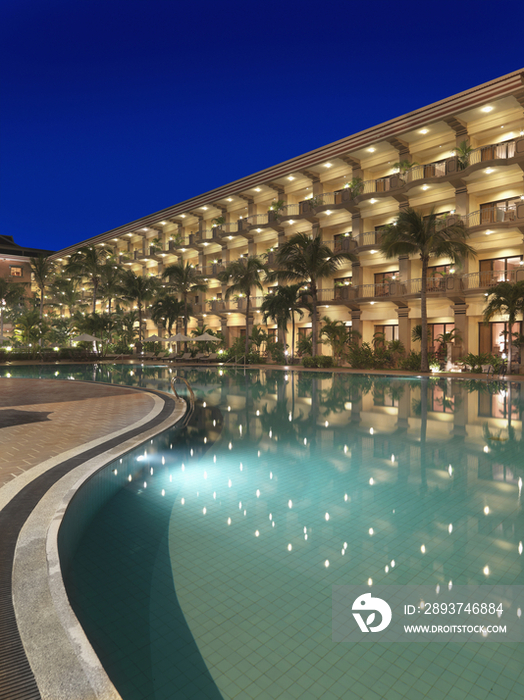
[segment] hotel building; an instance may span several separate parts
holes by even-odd
[[[319,298],[322,306],[319,315],[341,320],[361,333],[363,341],[371,342],[375,332],[383,332],[387,340],[400,339],[408,351],[412,347],[411,330],[420,320],[421,261],[416,257],[385,259],[379,252],[381,227],[390,223],[408,206],[427,216],[432,210],[448,223],[463,221],[477,256],[454,268],[448,259],[431,259],[428,283],[428,321],[433,341],[442,333],[457,327],[462,340],[455,349],[456,354],[502,351],[506,320],[502,316],[486,326],[481,321],[488,290],[500,281],[524,281],[524,71],[520,70],[348,137],[59,251],[51,257],[65,264],[68,256],[85,244],[111,248],[124,264],[142,275],[161,276],[166,267],[180,259],[193,265],[208,279],[208,292],[194,296],[192,303],[197,318],[191,320],[222,331],[229,343],[245,331],[245,299],[225,301],[226,288],[216,276],[229,262],[248,255],[267,255],[268,265],[274,265],[277,247],[297,232],[319,233],[334,251],[353,251],[359,260],[343,264],[332,279],[323,280]],[[264,296],[259,292],[252,299],[252,324],[263,322],[259,309]],[[299,336],[312,327],[308,314],[296,321]],[[465,142],[471,150],[464,157],[455,149]],[[160,331],[149,319],[146,335]]]

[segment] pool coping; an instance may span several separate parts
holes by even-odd
[[[7,483],[0,491],[0,510],[38,478],[68,462],[74,462],[69,470],[51,485],[33,508],[19,532],[13,557],[12,576],[12,599],[18,630],[26,657],[42,700],[72,700],[72,698],[117,700],[121,697],[107,675],[70,606],[62,578],[57,543],[58,530],[67,507],[77,490],[97,471],[135,447],[177,423],[185,415],[186,405],[184,401],[164,392],[134,387],[121,387],[134,391],[139,390],[147,393],[153,398],[154,406],[147,414],[133,424],[52,458]],[[159,421],[159,417],[169,404],[172,408],[167,417]],[[83,462],[82,456],[94,451],[95,455]],[[35,697],[34,693],[28,687],[26,697]]]

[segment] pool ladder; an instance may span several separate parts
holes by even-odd
[[[178,399],[184,399],[179,396],[174,385],[177,380],[182,381],[186,386],[189,392],[189,405],[190,409],[186,417],[189,418],[193,412],[195,407],[195,401],[196,401],[194,393],[190,385],[186,379],[177,375],[177,376],[171,378],[171,387],[174,394]]]

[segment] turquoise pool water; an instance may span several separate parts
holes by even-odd
[[[65,574],[69,598],[104,666],[125,700],[197,698],[411,699],[524,698],[523,651],[517,643],[468,643],[350,644],[331,641],[331,586],[356,583],[368,591],[380,584],[480,585],[523,584],[522,437],[523,398],[519,385],[436,379],[406,379],[259,370],[243,371],[179,369],[198,395],[196,411],[187,427],[168,431],[104,470],[78,498],[77,510],[92,509],[82,539],[64,543],[75,553]],[[84,378],[168,389],[168,369],[117,367],[92,370]],[[81,379],[80,368],[71,366],[59,374]],[[39,368],[43,376],[52,376],[56,368]],[[98,508],[95,494],[105,493]],[[69,518],[74,533],[74,507]]]

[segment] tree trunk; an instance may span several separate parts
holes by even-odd
[[[292,313],[292,353],[291,355],[292,363],[294,362],[295,342],[295,315],[294,308],[291,313]]]
[[[97,290],[97,286],[99,286],[95,283],[93,283],[93,314],[96,313],[96,306]]]
[[[184,334],[187,338],[187,328],[188,324],[187,311],[187,295],[185,292],[183,296],[184,306]],[[186,342],[185,340],[184,347],[184,351],[187,352],[188,348],[187,340]]]
[[[511,374],[512,352],[512,327],[515,321],[514,317],[510,315],[509,317],[508,324],[507,344],[508,353],[507,362],[507,374]]]
[[[428,335],[427,312],[427,292],[426,288],[427,284],[427,278],[428,258],[423,256],[422,261],[421,296],[421,372],[429,372],[428,353]]]
[[[249,323],[250,301],[250,296],[248,292],[246,299],[246,329],[245,352],[245,363],[247,362],[247,358],[249,351]]]
[[[316,357],[317,353],[317,291],[316,282],[311,281],[310,289],[312,300],[312,311],[311,315],[312,323],[312,355]]]

